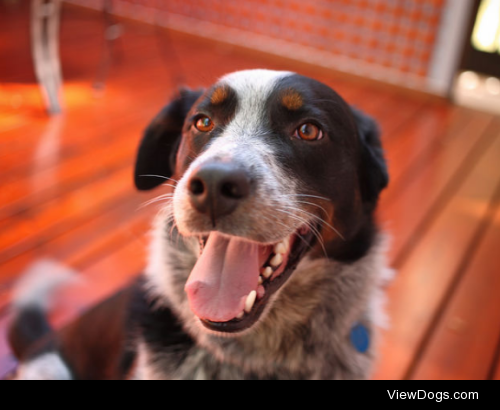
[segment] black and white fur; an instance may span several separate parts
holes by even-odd
[[[135,174],[136,186],[147,191],[167,182],[173,189],[165,198],[165,205],[154,222],[149,261],[144,277],[131,301],[130,327],[136,355],[133,377],[140,379],[368,379],[376,353],[378,328],[384,324],[383,287],[390,276],[385,257],[386,245],[384,234],[379,231],[374,214],[381,190],[387,186],[388,176],[378,129],[373,120],[349,105],[328,86],[293,73],[262,70],[252,70],[230,74],[206,91],[184,91],[162,111],[149,127],[139,149]],[[305,227],[309,227],[314,237],[288,280],[270,299],[256,322],[241,332],[228,333],[206,328],[191,310],[183,288],[201,252],[200,238],[215,230],[226,235],[264,244],[277,243]],[[195,210],[189,200],[189,181],[196,169],[215,161],[230,162],[250,175],[253,191],[233,212],[215,221]],[[370,334],[370,348],[360,353],[350,340],[351,328],[360,322]],[[302,123],[317,124],[324,136],[319,141],[302,141],[293,133]],[[192,125],[200,114],[210,116],[216,126],[210,133],[200,134]],[[289,92],[300,96],[298,104],[283,106],[283,95]],[[211,95],[222,86],[225,96],[214,105]]]

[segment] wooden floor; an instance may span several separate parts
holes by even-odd
[[[59,326],[128,282],[144,268],[148,225],[157,208],[140,206],[152,196],[135,192],[132,185],[132,163],[142,129],[174,92],[180,80],[193,87],[206,86],[225,73],[250,67],[294,70],[332,85],[349,101],[377,118],[383,129],[392,182],[382,199],[378,216],[393,237],[389,256],[398,276],[387,289],[390,326],[384,332],[375,379],[500,379],[500,118],[456,106],[438,100],[344,79],[321,69],[181,35],[171,35],[148,26],[125,21],[123,38],[117,43],[105,90],[98,92],[91,89],[103,54],[103,28],[100,16],[82,9],[65,7],[62,28],[62,57],[65,81],[65,115],[47,118],[33,74],[29,51],[27,10],[0,5],[0,234],[0,378],[15,366],[4,339],[12,286],[19,275],[36,262],[47,261],[74,269],[86,282],[68,296],[52,319]]]

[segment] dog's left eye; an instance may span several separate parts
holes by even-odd
[[[196,120],[194,125],[198,131],[206,133],[212,131],[215,126],[213,122],[209,117],[205,116],[201,116]]]
[[[319,140],[323,138],[323,133],[321,129],[317,126],[311,123],[302,124],[296,131],[295,134],[296,137],[306,141],[314,141]]]

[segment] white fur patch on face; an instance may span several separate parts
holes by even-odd
[[[293,72],[262,70],[250,70],[246,71],[242,71],[227,75],[220,80],[221,84],[227,85],[235,91],[238,97],[239,107],[234,119],[229,125],[226,130],[226,134],[250,134],[254,135],[260,133],[265,115],[265,109],[266,103],[271,94],[280,80],[294,74]]]
[[[28,362],[21,365],[16,376],[16,380],[26,381],[31,380],[58,380],[65,381],[72,380],[71,373],[61,357],[56,353],[47,353]]]

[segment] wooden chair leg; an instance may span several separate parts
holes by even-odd
[[[62,111],[60,99],[60,93],[62,85],[62,79],[58,44],[60,20],[61,0],[32,0],[31,19],[31,28],[32,50],[36,76],[41,87],[49,114],[57,114]]]

